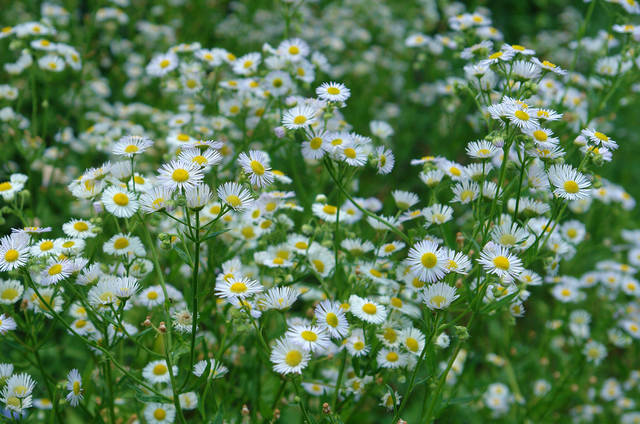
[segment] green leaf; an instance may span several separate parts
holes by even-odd
[[[230,230],[228,229],[224,229],[222,230],[221,230],[213,232],[203,239],[202,238],[201,242],[204,242],[213,238],[217,237],[217,236],[226,232]]]
[[[184,263],[188,265],[193,266],[191,259],[189,254],[180,247],[176,246],[174,249],[180,258]]]

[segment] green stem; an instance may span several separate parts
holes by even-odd
[[[190,365],[188,370],[192,369],[194,361],[198,314],[198,278],[200,259],[200,228],[199,211],[195,210],[195,239],[194,266],[192,282],[192,307],[193,309],[190,354]]]

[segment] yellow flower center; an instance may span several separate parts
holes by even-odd
[[[11,189],[12,188],[12,184],[9,182],[4,182],[0,183],[0,192],[7,191]]]
[[[73,392],[75,395],[79,395],[80,393],[80,389],[81,389],[79,381],[74,381],[73,386]]]
[[[14,288],[11,287],[7,288],[1,293],[0,298],[4,300],[10,300],[16,298],[18,295],[18,291]]]
[[[357,351],[361,351],[360,350],[364,349],[365,346],[363,342],[361,341],[357,341],[353,344],[353,348]]]
[[[120,206],[124,206],[128,205],[129,201],[128,197],[126,194],[122,193],[117,193],[113,196],[113,200],[116,205]]]
[[[154,300],[158,298],[158,293],[154,291],[150,291],[147,295],[147,298],[150,300]]]
[[[371,303],[365,303],[362,307],[362,311],[369,315],[375,315],[377,311],[377,306]]]
[[[310,140],[310,145],[311,149],[315,150],[319,149],[322,145],[322,138],[318,137],[315,137]]]
[[[596,131],[594,134],[595,137],[602,141],[606,141],[605,142],[609,140],[609,137],[603,133],[599,132]]]
[[[7,250],[4,256],[4,259],[8,262],[15,262],[19,257],[19,252],[15,249],[10,249],[8,250]]]
[[[291,367],[295,367],[299,365],[302,361],[302,353],[299,351],[295,350],[291,350],[286,354],[285,359],[285,363]]]
[[[297,46],[293,45],[291,46],[290,46],[288,50],[289,54],[294,55],[296,55],[300,53],[300,49]]]
[[[336,95],[340,94],[340,89],[334,86],[331,86],[327,88],[327,93],[332,95]]]
[[[386,356],[387,361],[392,362],[396,362],[399,358],[398,354],[394,352],[389,352]]]
[[[115,249],[123,249],[129,246],[130,243],[129,243],[128,239],[124,238],[125,237],[121,237],[115,240],[113,245]]]
[[[158,408],[154,411],[153,415],[155,419],[160,420],[164,420],[166,416],[166,413],[164,409]]]
[[[527,121],[530,119],[529,115],[525,112],[521,110],[516,110],[514,113],[515,117],[523,121]]]
[[[503,256],[498,256],[493,259],[493,264],[498,268],[502,270],[508,270],[510,266],[510,263],[507,257]]]
[[[325,319],[327,324],[332,327],[334,328],[338,326],[339,323],[338,318],[336,314],[332,312],[328,312],[326,315]]]
[[[317,340],[317,334],[311,331],[306,330],[301,332],[301,337],[306,341],[308,341],[313,342]]]
[[[262,175],[265,173],[265,169],[263,165],[258,161],[256,160],[252,160],[250,164],[250,166],[253,172],[257,175]]]
[[[51,276],[53,276],[61,273],[62,269],[62,265],[58,264],[55,264],[49,268],[48,273]]]
[[[236,294],[238,294],[245,293],[248,289],[245,283],[241,282],[235,282],[229,287],[230,291]]]
[[[75,223],[74,222],[73,228],[77,231],[82,232],[87,231],[89,227],[88,226],[85,222],[79,221]]]
[[[294,117],[293,122],[294,124],[299,125],[303,125],[307,120],[306,116],[302,115],[297,115],[299,116]]]
[[[553,63],[546,60],[545,59],[542,63],[542,65],[547,67],[554,68],[557,66]]]
[[[127,153],[135,153],[139,151],[139,150],[138,146],[131,144],[133,145],[129,145],[123,150]]]
[[[548,135],[544,131],[540,130],[535,130],[533,133],[534,138],[539,141],[545,141],[548,139]]]
[[[371,268],[373,269],[370,270],[370,274],[374,276],[375,277],[382,277],[382,273],[376,269]]]
[[[434,304],[438,307],[441,307],[442,304],[446,302],[446,298],[444,296],[440,295],[434,295],[430,300],[430,302]]]
[[[503,234],[500,238],[500,244],[505,245],[511,245],[515,244],[516,240],[516,238],[511,234]]]
[[[460,169],[454,166],[451,166],[449,170],[452,175],[456,176],[460,176],[461,174],[461,173]]]
[[[172,174],[172,179],[177,182],[180,183],[187,181],[190,177],[189,172],[184,169],[179,168],[179,169],[174,170]]]
[[[42,251],[46,251],[51,250],[54,246],[53,242],[52,242],[48,240],[43,242],[39,245],[40,250]]]
[[[344,151],[345,156],[351,159],[357,158],[356,157],[357,155],[355,149],[351,148],[345,148]]]
[[[226,197],[226,201],[233,207],[237,207],[241,205],[241,199],[236,195],[231,194]]]
[[[419,345],[417,340],[413,338],[409,337],[408,337],[405,342],[406,345],[408,349],[409,350],[413,352],[417,352],[419,348]]]
[[[325,268],[325,264],[321,261],[317,259],[313,260],[312,261],[312,262],[318,273],[323,273]]]
[[[436,255],[432,252],[428,252],[423,254],[421,258],[421,262],[424,267],[429,269],[434,267],[437,263],[438,259]]]
[[[176,137],[178,141],[185,142],[190,140],[190,137],[188,135],[181,133],[176,136]]]
[[[397,308],[402,308],[403,304],[402,300],[400,298],[396,297],[392,297],[390,300],[391,305]]]
[[[323,208],[323,212],[330,215],[335,215],[337,212],[337,207],[330,205],[324,205]]]
[[[500,58],[503,54],[503,52],[499,51],[494,53],[489,56],[489,59],[496,59]]]
[[[298,249],[307,249],[308,245],[307,243],[303,241],[300,241],[295,243],[295,247]]]
[[[570,180],[565,182],[563,186],[564,190],[568,193],[574,194],[578,192],[579,191],[579,187],[577,183],[572,180]]]
[[[164,68],[168,67],[171,63],[170,60],[166,59],[163,59],[160,63],[160,67],[164,69]]]
[[[156,375],[162,375],[166,374],[168,370],[166,365],[162,364],[158,364],[156,365],[155,365],[152,372]]]

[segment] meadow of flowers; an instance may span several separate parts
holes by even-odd
[[[485,423],[640,423],[640,218],[634,197],[639,196],[640,6],[636,0],[491,2],[330,0],[99,0],[26,1],[3,3],[0,20],[0,423]]]

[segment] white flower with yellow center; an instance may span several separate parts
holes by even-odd
[[[486,271],[508,281],[512,281],[514,278],[518,278],[520,274],[524,269],[522,265],[522,261],[516,256],[510,253],[508,249],[505,247],[489,242],[480,253],[480,258],[478,261]]]
[[[112,150],[112,153],[119,156],[132,157],[144,153],[147,149],[153,145],[153,141],[146,137],[142,136],[137,136],[125,136],[119,139],[114,146]]]
[[[117,186],[112,186],[104,190],[101,198],[102,202],[105,206],[106,210],[117,217],[124,218],[128,218],[134,215],[138,208],[138,202],[135,196],[135,194],[127,190]]]
[[[243,299],[263,291],[263,286],[258,281],[249,279],[246,276],[238,279],[233,278],[218,280],[215,287],[215,293],[219,296],[226,299],[232,298]]]
[[[349,326],[344,309],[343,310],[339,302],[334,302],[330,300],[324,300],[315,307],[315,315],[317,320],[317,324],[328,332],[331,338],[335,338],[337,339],[345,337],[349,330]]]
[[[351,295],[349,299],[349,306],[350,304],[349,312],[361,320],[374,324],[380,324],[385,321],[387,314],[387,310],[385,306],[372,300],[354,295]]]
[[[66,397],[67,402],[72,406],[76,407],[83,398],[83,392],[81,375],[77,369],[72,369],[67,376],[67,382],[66,387],[69,392]]]
[[[591,195],[590,183],[586,176],[579,172],[570,165],[566,164],[562,164],[558,165],[552,165],[548,171],[549,180],[554,187],[554,194],[559,197],[570,200],[575,200],[585,198]]]
[[[150,403],[145,406],[144,412],[145,420],[150,424],[173,424],[175,420],[176,412],[175,406],[170,403]]]
[[[276,341],[270,355],[270,359],[273,364],[273,370],[281,374],[288,374],[292,373],[301,374],[303,369],[307,366],[310,359],[310,353],[300,347],[287,338],[281,338]]]
[[[71,275],[74,269],[73,264],[71,261],[65,259],[50,262],[41,273],[41,277],[40,284],[45,286],[55,284]]]
[[[344,84],[336,82],[323,82],[320,86],[316,88],[316,94],[320,99],[331,102],[343,102],[350,97],[350,91]]]
[[[330,339],[326,330],[318,326],[306,325],[294,325],[288,329],[285,337],[295,344],[301,347],[305,352],[320,353],[324,352],[330,346]]]
[[[406,354],[397,349],[382,348],[378,353],[376,359],[377,362],[380,367],[392,369],[396,368],[403,367],[407,364],[407,359]]]
[[[409,250],[406,264],[411,267],[411,272],[422,281],[433,282],[440,280],[448,271],[445,266],[446,264],[446,252],[441,249],[436,242],[429,240],[424,240],[417,243]]]
[[[18,301],[22,295],[24,288],[21,283],[17,280],[0,280],[0,304],[10,305]]]
[[[167,363],[164,359],[160,359],[149,363],[143,368],[142,373],[143,378],[144,378],[151,383],[166,383],[170,382],[170,376],[169,369]],[[172,370],[174,376],[178,375],[178,367],[175,365],[173,365]]]
[[[241,152],[238,158],[238,163],[249,177],[251,184],[255,185],[259,187],[264,187],[271,184],[274,178],[271,170],[269,157],[266,152],[257,150],[251,150],[248,154]]]
[[[195,186],[203,180],[203,174],[201,168],[193,162],[185,162],[178,160],[172,160],[172,161],[163,165],[158,171],[159,175],[158,180],[163,186],[173,191]]]
[[[226,204],[236,211],[240,211],[250,207],[254,200],[250,192],[239,184],[234,182],[227,182],[218,187],[217,194],[220,201]]]
[[[436,309],[440,310],[448,308],[451,303],[459,297],[456,293],[456,288],[445,283],[439,282],[426,287],[426,289],[419,295],[428,308],[433,310]]]
[[[291,129],[307,128],[316,121],[317,110],[312,107],[305,105],[300,105],[288,110],[283,114],[282,123],[286,128]]]
[[[2,237],[0,240],[0,271],[10,271],[21,267],[25,265],[29,257],[29,245],[30,238],[28,234],[23,232],[15,232],[10,235]]]
[[[152,76],[156,77],[160,77],[165,75],[175,69],[176,69],[179,63],[179,59],[177,55],[172,52],[168,52],[170,53],[156,55],[149,63],[146,68],[147,73]]]

